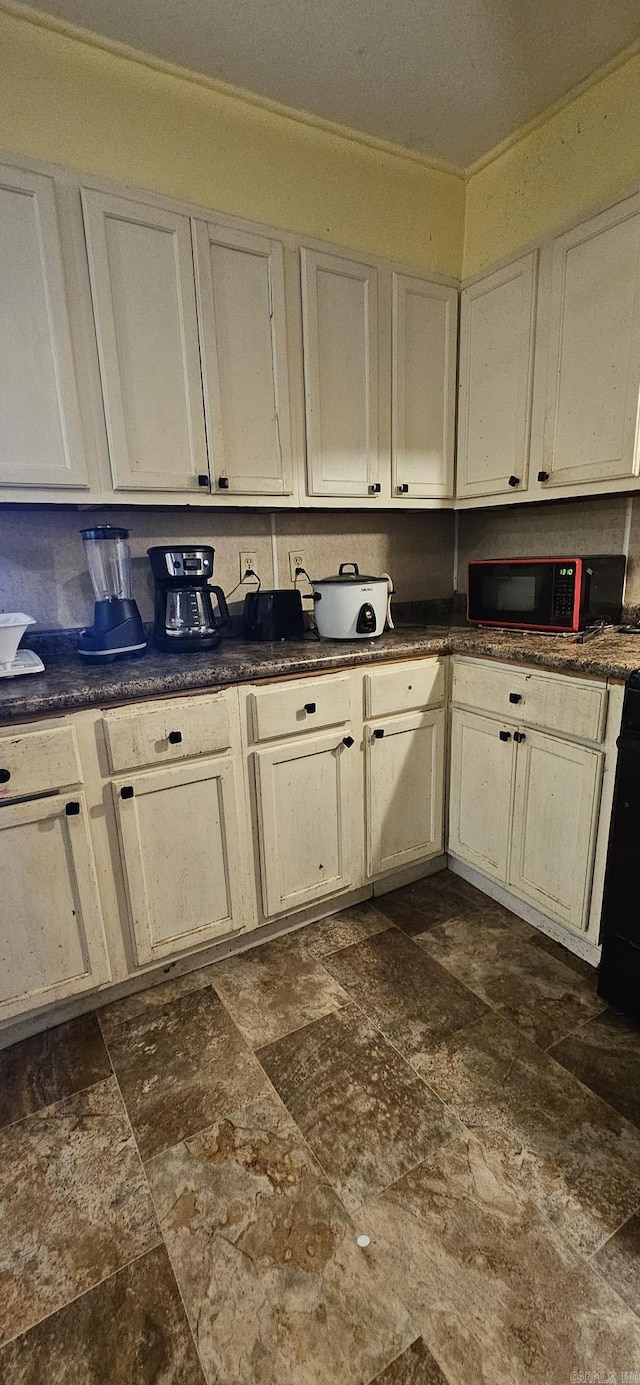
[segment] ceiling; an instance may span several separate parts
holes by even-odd
[[[164,59],[456,165],[466,167],[640,36],[639,0],[457,0],[107,0],[44,0],[44,6],[61,18]]]

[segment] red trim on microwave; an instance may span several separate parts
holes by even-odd
[[[479,627],[529,630],[542,632],[575,633],[580,630],[580,613],[583,578],[583,563],[581,558],[548,558],[512,558],[469,560],[468,568],[479,566],[518,565],[527,565],[549,563],[575,564],[574,589],[574,599],[572,623],[568,625],[539,624],[498,620],[493,621],[471,618],[469,612],[469,584],[467,591],[467,622]]]

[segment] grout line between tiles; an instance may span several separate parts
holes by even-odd
[[[31,1112],[19,1117],[15,1120],[0,1126],[0,1141],[5,1132],[29,1120],[39,1117],[43,1117],[46,1111],[53,1111],[57,1107],[88,1091],[104,1082],[110,1081],[113,1074],[110,1056],[108,1053],[111,1069],[111,1073],[90,1083],[83,1087],[75,1089],[66,1095],[44,1105]]]
[[[162,1238],[154,1245],[147,1248],[119,1266],[113,1271],[86,1288],[52,1311],[37,1319],[27,1327],[20,1332],[0,1343],[0,1360],[5,1347],[28,1336],[34,1329],[65,1311],[76,1302],[106,1284],[118,1274],[127,1269],[164,1244]]]

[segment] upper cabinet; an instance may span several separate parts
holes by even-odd
[[[511,494],[516,497],[527,489],[528,482],[536,304],[537,252],[533,252],[465,289],[461,296],[460,362],[457,496],[463,497]]]
[[[50,177],[2,165],[0,169],[0,418],[0,485],[28,487],[85,488],[89,485],[82,428],[54,184]]]
[[[411,499],[452,497],[453,491],[455,438],[455,400],[458,294],[456,289],[395,272],[392,277],[392,320],[391,485],[392,495]]]
[[[627,199],[554,240],[545,255],[549,284],[548,332],[544,352],[546,368],[539,384],[545,395],[541,463],[538,480],[543,490],[619,480],[639,475],[636,437],[640,378],[640,195]]]
[[[113,484],[116,490],[186,492],[209,488],[190,225],[189,218],[160,208],[93,191],[82,190],[82,201]]]
[[[379,449],[378,310],[378,275],[375,267],[351,259],[303,248],[301,254],[305,398],[307,442],[307,478],[310,495],[321,497],[361,497],[381,495],[383,486],[382,465]]]
[[[212,489],[221,496],[291,495],[294,489],[284,258],[282,241],[211,223],[194,223],[194,238],[205,408],[211,465]]]

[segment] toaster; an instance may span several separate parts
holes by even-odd
[[[296,589],[278,589],[274,590],[258,590],[250,593],[244,598],[243,627],[244,638],[248,640],[273,641],[300,639],[304,632],[304,624],[301,592]]]

